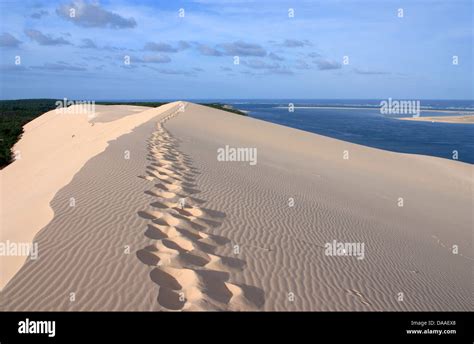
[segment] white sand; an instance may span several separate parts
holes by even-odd
[[[473,310],[472,285],[473,165],[432,157],[393,153],[357,145],[189,103],[184,112],[179,112],[176,103],[121,118],[110,116],[112,122],[91,124],[84,119],[67,120],[48,113],[28,125],[44,123],[42,136],[28,131],[17,146],[25,157],[2,171],[3,230],[1,240],[31,241],[36,233],[40,256],[36,261],[29,260],[19,269],[24,259],[2,258],[3,283],[10,281],[0,296],[1,308],[11,310],[207,310]],[[258,162],[254,167],[247,162],[222,162],[217,160],[217,149],[227,146],[257,148]],[[364,244],[364,258],[325,255],[325,244],[333,241]],[[77,195],[77,205],[72,209],[67,205],[70,195]],[[122,158],[126,148],[132,152],[130,161]],[[458,254],[453,254],[453,244],[458,246]],[[86,135],[87,131],[100,129],[97,133]],[[348,151],[349,159],[343,159],[344,151]],[[294,199],[294,206],[289,206],[289,198]],[[404,207],[398,206],[400,196]]]
[[[49,204],[58,190],[67,185],[88,160],[105,150],[109,142],[129,132],[134,128],[161,114],[174,105],[170,104],[159,109],[141,108],[141,113],[133,115],[139,107],[129,106],[120,106],[123,118],[112,122],[91,124],[103,116],[107,119],[117,111],[117,107],[96,106],[96,117],[90,118],[91,113],[83,112],[81,106],[73,106],[66,109],[53,110],[39,117],[25,125],[23,138],[15,145],[14,150],[20,153],[21,158],[0,171],[1,183],[1,212],[0,243],[9,240],[13,242],[30,243],[36,233],[53,218],[53,212]],[[15,274],[24,262],[25,257],[10,256],[1,258],[0,272],[0,289]]]
[[[426,122],[441,123],[448,123],[473,124],[474,122],[474,115],[462,115],[458,116],[439,116],[425,117],[419,116],[421,117],[417,117],[397,118],[401,120],[420,121]]]

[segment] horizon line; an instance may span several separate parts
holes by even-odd
[[[204,100],[221,101],[250,100],[254,101],[259,100],[294,100],[292,101],[306,100],[357,100],[372,101],[389,99],[400,100],[408,100],[431,101],[474,101],[474,99],[456,98],[419,98],[389,97],[387,98],[144,98],[146,99],[132,98],[128,99],[124,98],[113,99],[109,98],[99,99],[92,99],[96,102],[112,102],[116,101],[139,102],[149,102],[172,101],[200,101]],[[58,97],[39,97],[37,98],[24,98],[2,99],[0,101],[29,100],[61,100],[65,99],[74,100],[79,100],[78,98]]]

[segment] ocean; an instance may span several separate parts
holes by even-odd
[[[354,143],[395,152],[428,155],[449,159],[453,159],[453,151],[457,151],[458,160],[469,163],[474,164],[474,124],[453,124],[398,120],[396,117],[411,117],[411,114],[405,115],[382,115],[380,109],[380,100],[231,100],[217,100],[229,104],[236,108],[247,112],[249,116],[262,120]],[[474,101],[464,100],[420,100],[421,116],[431,117],[465,114],[474,114]],[[289,103],[294,104],[294,111],[290,112],[288,108]]]

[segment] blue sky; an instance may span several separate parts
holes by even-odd
[[[280,98],[385,98],[422,99],[473,99],[473,6],[470,0],[433,1],[423,0],[395,1],[364,0],[288,1],[204,0],[196,1],[35,1],[0,2],[1,99],[29,98],[116,99]],[[453,56],[458,56],[458,65],[453,64]],[[290,16],[289,9],[294,9],[294,17]],[[399,17],[399,9],[403,9],[403,17]],[[234,64],[236,55],[240,64]]]

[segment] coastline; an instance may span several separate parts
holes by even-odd
[[[353,106],[355,107],[347,106],[294,106],[293,109],[335,109],[342,110],[340,109],[355,110],[380,110],[380,106],[367,107],[361,106]],[[474,114],[474,110],[458,110],[436,109],[431,109],[425,108],[420,110],[421,113],[426,112],[435,112],[446,113],[467,114]],[[288,109],[288,106],[275,106],[274,108],[284,109]],[[465,115],[468,116],[470,115]]]
[[[400,120],[417,121],[425,122],[440,123],[464,124],[474,124],[474,115],[462,115],[460,116],[445,116],[423,117],[414,117],[396,118]]]

